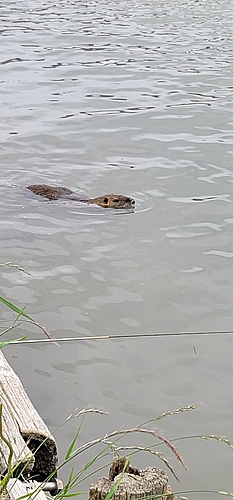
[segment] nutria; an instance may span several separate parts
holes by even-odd
[[[35,194],[42,196],[50,200],[57,200],[59,199],[72,200],[84,203],[97,205],[103,208],[124,209],[131,209],[135,207],[135,202],[132,198],[122,195],[118,195],[112,194],[104,195],[94,198],[90,198],[81,196],[77,194],[73,191],[64,187],[54,187],[47,185],[31,185],[26,188],[30,190]]]

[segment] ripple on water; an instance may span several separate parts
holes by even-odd
[[[228,203],[233,201],[229,198],[231,198],[231,194],[221,194],[217,195],[211,195],[213,196],[203,195],[194,197],[171,197],[167,199],[169,200],[176,203],[190,203],[199,202],[204,203],[208,202],[223,201]]]

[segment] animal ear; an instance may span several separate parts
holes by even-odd
[[[107,204],[108,202],[108,198],[106,196],[103,201],[104,201],[104,204]]]

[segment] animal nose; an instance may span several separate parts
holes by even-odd
[[[131,200],[131,206],[134,207],[135,207],[135,200]]]

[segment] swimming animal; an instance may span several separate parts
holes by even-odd
[[[135,200],[129,197],[123,195],[109,194],[100,196],[93,198],[84,197],[79,195],[73,191],[67,188],[63,187],[55,187],[43,184],[42,185],[38,184],[39,185],[31,185],[26,187],[35,194],[42,196],[50,200],[57,200],[62,199],[81,202],[82,203],[90,204],[94,204],[99,206],[103,208],[124,209],[131,209],[135,208]]]

